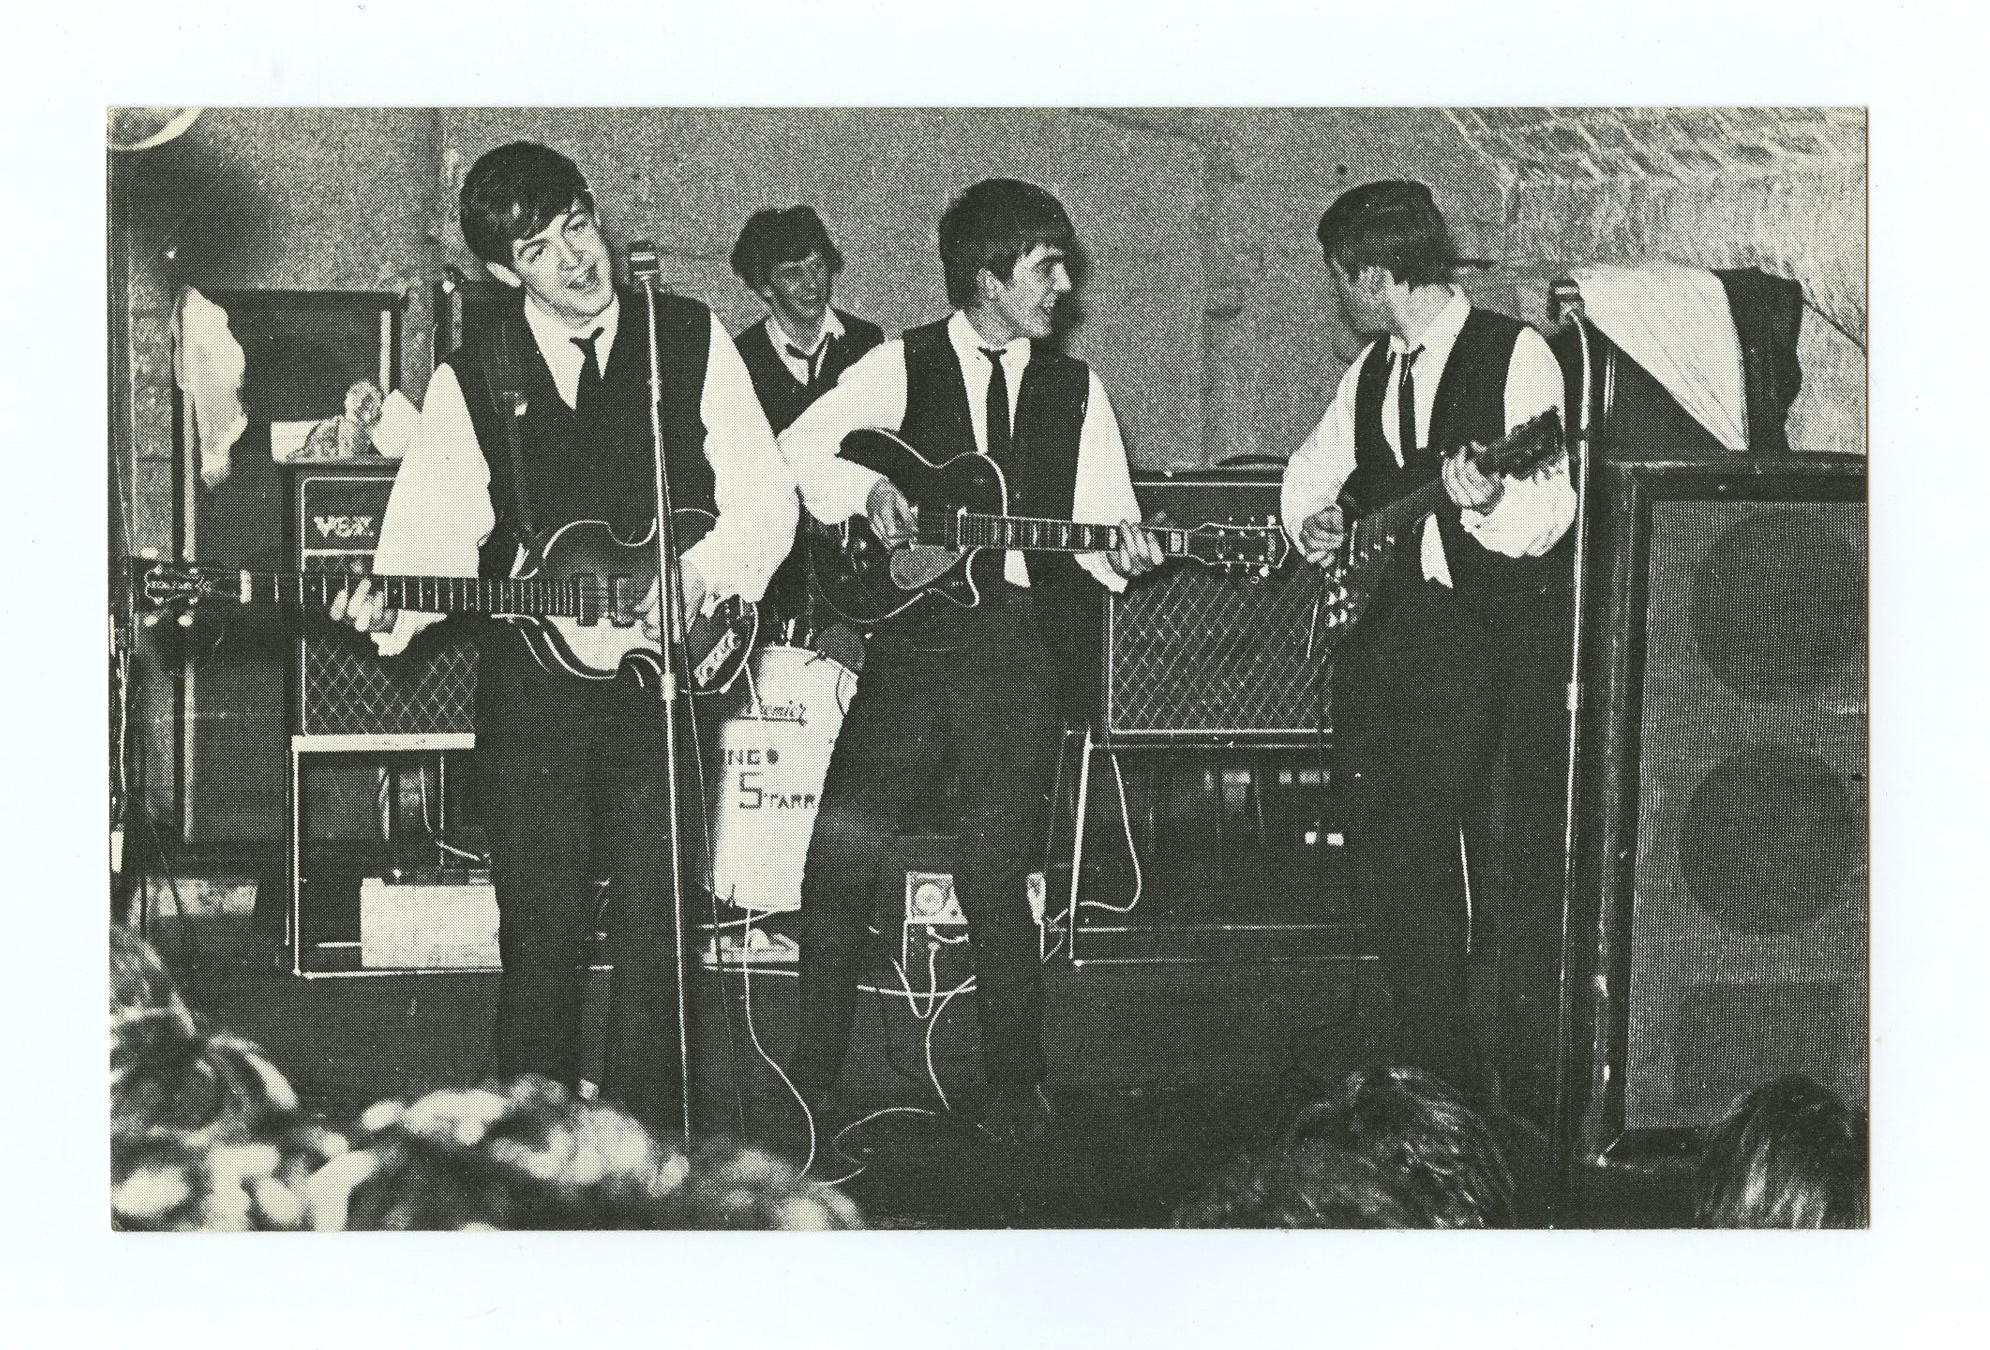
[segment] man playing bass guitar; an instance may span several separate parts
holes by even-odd
[[[1576,508],[1565,456],[1526,478],[1487,477],[1455,448],[1487,444],[1563,401],[1563,376],[1544,340],[1520,322],[1472,306],[1451,279],[1460,261],[1445,222],[1424,184],[1387,180],[1349,189],[1325,211],[1317,232],[1340,316],[1364,344],[1318,426],[1287,463],[1281,515],[1308,561],[1333,567],[1352,514],[1373,511],[1438,478],[1450,505],[1426,517],[1397,547],[1365,616],[1334,652],[1333,716],[1336,768],[1355,887],[1380,950],[1397,1020],[1396,1055],[1484,1098],[1503,1071],[1510,1106],[1542,1109],[1556,991],[1548,952],[1559,907],[1563,764],[1560,667],[1566,667],[1570,564],[1565,538]],[[1473,1026],[1499,1025],[1491,1046],[1476,1046]]]
[[[789,1070],[820,1132],[850,1037],[874,879],[903,813],[954,769],[961,790],[956,890],[970,926],[988,1101],[981,1124],[1003,1141],[1033,1141],[1048,1125],[1038,944],[1025,884],[1040,837],[1063,715],[1082,708],[1087,631],[1103,595],[1161,561],[1156,540],[1142,528],[1118,425],[1097,374],[1051,345],[1057,308],[1072,286],[1066,260],[1075,243],[1071,221],[1054,195],[1029,183],[997,178],[968,187],[948,208],[939,226],[939,247],[952,314],[873,350],[780,437],[810,515],[830,526],[863,516],[880,539],[903,540],[913,532],[913,507],[890,479],[838,455],[845,436],[860,428],[890,428],[934,463],[972,452],[988,455],[1004,470],[1013,509],[1023,514],[1123,526],[1116,551],[1072,556],[988,552],[980,603],[968,609],[934,597],[881,628],[868,647],[863,675],[832,756],[804,872],[799,1043]]]
[[[547,537],[572,522],[599,521],[629,543],[655,528],[648,336],[644,302],[617,294],[591,188],[570,159],[542,145],[518,142],[489,151],[469,170],[460,193],[463,234],[471,249],[520,299],[434,373],[417,438],[397,476],[374,562],[376,572],[505,577]],[[593,930],[595,879],[608,877],[613,978],[603,1092],[664,1132],[680,1129],[680,1073],[669,869],[665,740],[658,696],[626,672],[593,679],[545,658],[508,625],[488,624],[480,643],[475,721],[478,800],[491,847],[502,969],[494,1040],[498,1074],[537,1073],[574,1088],[582,1068],[583,936]],[[793,540],[795,489],[731,340],[704,306],[675,296],[657,298],[664,457],[674,508],[699,508],[717,517],[709,533],[682,553],[683,613],[693,615],[733,595],[756,601]],[[435,616],[383,609],[378,590],[360,584],[332,608],[392,654]],[[654,593],[644,623],[655,637]]]

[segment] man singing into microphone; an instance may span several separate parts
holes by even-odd
[[[640,540],[656,523],[646,300],[617,294],[591,188],[570,159],[544,146],[520,141],[487,152],[468,172],[461,191],[461,223],[467,245],[519,300],[433,374],[417,438],[398,473],[374,561],[377,574],[510,576],[529,545],[572,521],[604,520],[623,541]],[[613,978],[602,1091],[660,1130],[680,1129],[677,996],[663,720],[659,696],[626,674],[599,680],[543,669],[511,625],[490,623],[480,635],[476,715],[478,799],[492,854],[502,968],[494,1041],[498,1074],[536,1073],[575,1088],[581,1069],[584,937],[594,929],[597,879],[607,878]],[[756,601],[794,536],[796,493],[733,343],[704,305],[676,296],[656,297],[664,459],[673,509],[702,508],[718,522],[681,556],[683,614],[734,596]],[[363,582],[331,610],[394,654],[437,616],[389,611]],[[523,412],[509,428],[499,406],[523,394]]]

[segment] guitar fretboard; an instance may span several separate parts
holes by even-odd
[[[1536,415],[1491,445],[1466,451],[1473,465],[1482,473],[1495,476],[1511,473],[1537,459],[1544,448],[1552,449],[1559,445],[1559,414],[1553,411]],[[1357,551],[1375,541],[1385,541],[1399,535],[1431,513],[1445,506],[1449,500],[1440,477],[1359,518],[1353,525]]]
[[[600,598],[581,579],[492,579],[433,576],[391,575],[368,578],[388,607],[430,613],[486,613],[561,617],[579,617],[584,605],[598,604]],[[279,573],[202,569],[204,576],[235,582],[238,600],[284,602],[325,607],[356,578],[341,572]]]
[[[1078,523],[1052,519],[969,513],[958,513],[941,518],[943,537],[935,541],[953,549],[990,548],[1053,552],[1108,552],[1120,547],[1121,533],[1119,526]],[[1190,529],[1154,526],[1149,528],[1166,556],[1187,556],[1190,550]]]

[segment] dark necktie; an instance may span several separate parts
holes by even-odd
[[[575,411],[584,413],[591,410],[599,398],[603,380],[596,345],[604,330],[598,327],[585,338],[574,338],[570,340],[583,352],[583,364],[576,390]]]
[[[1419,348],[1404,353],[1399,357],[1400,371],[1397,392],[1399,432],[1399,450],[1404,466],[1408,468],[1415,466],[1419,459],[1418,450],[1415,387],[1412,367],[1423,349]]]
[[[805,352],[791,343],[786,344],[786,351],[789,357],[804,364],[808,372],[805,387],[810,390],[814,389],[818,382],[825,360],[829,340],[826,336],[817,346],[814,352]]]
[[[987,454],[999,463],[1006,463],[1010,456],[1012,441],[1009,392],[1003,360],[1003,349],[981,348],[982,354],[991,361],[992,369],[988,387],[986,425]]]

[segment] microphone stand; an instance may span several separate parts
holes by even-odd
[[[686,909],[683,887],[683,845],[679,812],[678,772],[679,738],[677,707],[680,673],[686,671],[685,617],[682,613],[681,572],[672,515],[661,416],[662,389],[658,343],[657,296],[660,285],[660,261],[653,242],[632,240],[627,251],[631,278],[644,294],[648,344],[649,401],[653,451],[659,617],[664,647],[660,688],[665,744],[665,795],[676,997],[676,1020],[679,1049],[681,1127],[687,1147],[691,1140],[691,1079],[687,1024]]]
[[[1560,1160],[1569,1141],[1568,1100],[1568,1041],[1572,1022],[1569,947],[1576,883],[1578,756],[1581,739],[1582,703],[1583,618],[1586,595],[1590,481],[1595,442],[1592,401],[1595,377],[1594,335],[1579,288],[1573,279],[1565,278],[1551,282],[1548,318],[1558,326],[1572,323],[1577,330],[1579,358],[1578,399],[1571,437],[1576,498],[1571,597],[1571,633],[1565,703],[1567,718],[1563,876],[1560,923],[1561,953],[1558,978],[1551,1155]],[[1608,361],[1604,373],[1604,407],[1606,419],[1613,400],[1614,361]]]

